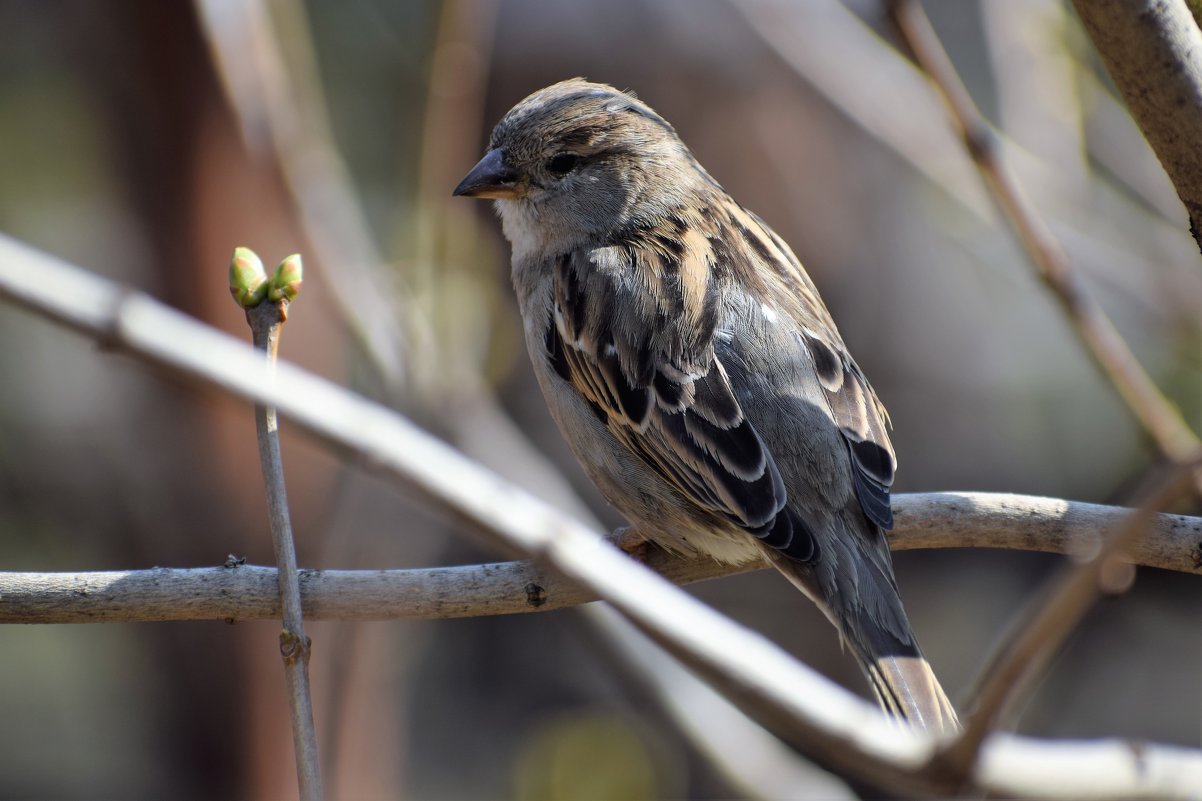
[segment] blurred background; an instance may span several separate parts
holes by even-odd
[[[0,0],[0,230],[245,338],[246,328],[225,287],[233,247],[252,246],[270,263],[302,251],[308,276],[283,340],[283,357],[396,407],[506,476],[609,528],[621,522],[583,479],[554,430],[530,374],[508,278],[508,250],[487,204],[450,198],[450,190],[483,152],[490,126],[514,103],[541,86],[578,74],[633,90],[671,121],[713,176],[789,241],[819,285],[849,345],[891,412],[900,464],[897,491],[989,490],[1124,504],[1157,456],[1092,364],[1000,220],[931,90],[900,54],[874,0],[620,0],[552,4],[526,0],[165,3]],[[506,618],[361,624],[310,623],[318,723],[331,797],[440,799],[731,798],[751,792],[704,756],[580,610]],[[271,553],[250,409],[210,389],[156,373],[12,307],[0,305],[0,570],[76,571],[220,565],[230,553],[269,565]],[[274,798],[294,795],[294,775],[276,625],[205,623],[0,628],[0,798]],[[943,0],[924,4],[976,101],[1002,132],[1020,181],[1136,354],[1196,430],[1202,429],[1202,268],[1176,195],[1116,96],[1070,9],[1055,0]],[[1202,737],[1202,599],[1196,578],[1140,569],[1132,590],[1095,608],[1022,711],[1018,731],[1061,738],[1118,735],[1197,745]],[[302,567],[375,568],[454,564],[503,558],[303,437],[288,435],[283,444]],[[953,698],[962,698],[1007,624],[1063,559],[998,550],[897,554],[898,581],[924,648]],[[778,576],[761,572],[689,589],[858,692],[866,687],[827,623]]]

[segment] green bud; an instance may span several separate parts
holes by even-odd
[[[231,294],[239,305],[245,308],[251,308],[261,303],[268,293],[268,278],[261,261],[254,251],[245,247],[237,247],[231,260],[229,272]]]
[[[293,254],[284,259],[276,269],[269,282],[268,297],[271,301],[276,302],[283,300],[292,301],[298,295],[302,283],[303,273],[302,257],[298,254]]]

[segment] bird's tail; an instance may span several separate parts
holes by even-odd
[[[915,727],[935,734],[954,733],[960,729],[957,715],[929,664],[920,654],[913,656],[894,656],[862,657],[860,661],[879,703],[888,713],[905,720]]]
[[[881,707],[888,713],[919,729],[936,734],[954,733],[960,729],[957,715],[929,664],[922,655],[903,608],[888,565],[873,565],[865,558],[858,562],[850,559],[841,562],[840,578],[848,579],[853,565],[858,567],[855,581],[823,580],[817,573],[822,567],[797,561],[766,547],[762,551],[779,571],[817,604],[837,628],[863,670]]]

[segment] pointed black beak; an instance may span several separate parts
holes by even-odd
[[[452,192],[453,196],[462,196],[480,198],[497,198],[512,199],[519,195],[518,181],[521,176],[506,164],[504,153],[500,148],[489,150]]]

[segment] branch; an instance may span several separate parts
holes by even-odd
[[[279,618],[280,612],[275,569],[231,562],[225,567],[68,573],[0,573],[0,623],[72,623],[205,620],[247,621]],[[558,610],[597,600],[597,595],[529,560],[464,566],[389,570],[301,570],[302,610],[308,619],[337,620],[444,619]],[[1105,530],[1120,525],[1131,512],[1121,508],[1035,497],[984,493],[933,493],[894,496],[895,527],[888,539],[893,550],[941,548],[994,548],[1077,555],[1097,552]],[[1202,518],[1159,513],[1127,551],[1134,564],[1202,575]],[[684,584],[768,568],[763,561],[734,566],[674,556],[651,546],[634,557],[673,583]]]
[[[486,471],[399,416],[284,362],[272,378],[253,349],[154,301],[0,236],[0,295],[158,367],[196,378],[254,402],[274,405],[297,426],[394,481],[495,544],[540,559],[571,580],[606,599],[628,619],[776,735],[834,771],[895,794],[949,792],[946,777],[932,762],[938,743],[932,738],[896,725],[870,705],[789,656],[761,636],[744,629],[637,564],[592,531]],[[1189,796],[1202,786],[1202,754],[1185,748],[1116,742],[1056,744],[996,734],[989,737],[973,770],[972,784],[1003,796],[1060,794],[1078,798],[1163,798]]]
[[[316,733],[310,687],[309,668],[312,644],[304,629],[297,563],[280,448],[278,416],[274,405],[255,404],[254,413],[258,447],[265,488],[272,542],[278,568],[278,589],[283,627],[278,638],[286,680],[299,792],[303,801],[316,801],[323,797]],[[269,280],[258,257],[251,249],[236,248],[230,267],[230,288],[236,302],[245,312],[255,348],[263,352],[269,375],[277,363],[279,346],[290,302],[296,297],[302,282],[302,267],[300,255],[286,257]]]
[[[1202,133],[1202,34],[1184,0],[1073,0],[1073,6],[1131,113],[1167,173],[1187,211],[1194,240],[1202,247],[1202,156],[1197,145]]]
[[[917,0],[890,0],[890,12],[903,41],[945,102],[959,135],[998,205],[1043,282],[1053,294],[1098,367],[1166,458],[1178,462],[1188,458],[1202,443],[1186,423],[1177,409],[1162,393],[1146,373],[1116,328],[1082,283],[1066,253],[1024,193],[1005,162],[995,134],[965,88]],[[1198,485],[1202,488],[1202,475],[1198,476]]]

